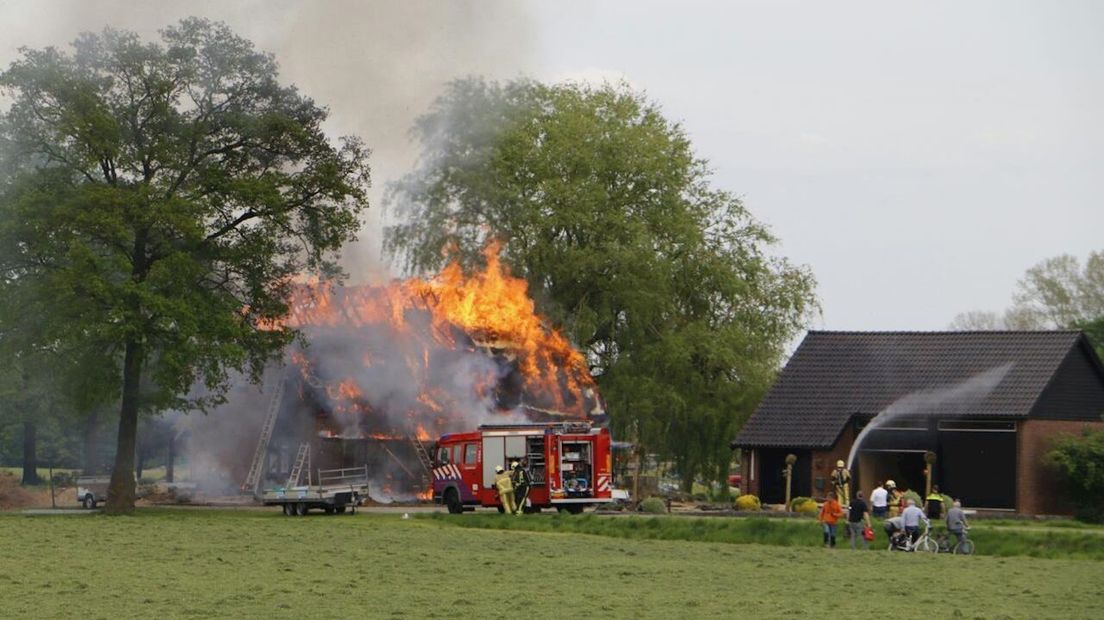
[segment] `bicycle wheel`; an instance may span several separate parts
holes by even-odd
[[[925,537],[917,541],[914,551],[929,553],[936,553],[938,550],[938,544],[930,538]]]
[[[970,539],[965,539],[955,545],[953,552],[955,554],[971,555],[974,551],[974,544]]]

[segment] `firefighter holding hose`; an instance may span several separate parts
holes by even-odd
[[[495,473],[494,484],[505,512],[512,514],[516,511],[514,491],[510,473],[506,472],[502,465],[495,465]]]
[[[530,486],[530,473],[527,467],[527,461],[523,458],[522,461],[514,461],[511,465],[512,472],[511,476],[511,480],[514,489],[515,505],[515,514],[519,514],[524,511],[528,497]]]
[[[848,506],[850,502],[850,497],[849,486],[851,479],[851,475],[843,460],[838,460],[835,468],[832,473],[832,480],[835,492],[839,502],[843,506]]]

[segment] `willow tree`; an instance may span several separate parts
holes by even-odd
[[[222,398],[231,369],[247,369],[257,379],[264,363],[292,337],[286,330],[263,328],[288,311],[284,302],[291,277],[305,270],[337,275],[336,251],[355,235],[368,181],[367,152],[356,138],[333,144],[322,131],[326,110],[278,80],[276,62],[221,24],[191,18],[162,31],[160,42],[144,42],[135,34],[111,29],[78,37],[69,53],[52,48],[27,50],[0,77],[12,104],[0,121],[5,176],[0,199],[0,292],[4,330],[30,332],[34,347],[63,352],[80,344],[108,351],[113,398],[119,402],[119,425],[108,512],[133,510],[136,427],[140,407],[202,407]]]
[[[774,238],[731,193],[712,187],[708,164],[695,155],[686,133],[643,96],[623,86],[546,85],[525,81],[501,84],[472,79],[454,83],[414,128],[423,148],[420,167],[389,190],[389,203],[402,222],[388,229],[387,248],[411,271],[433,270],[442,262],[442,248],[452,248],[468,265],[480,261],[480,249],[491,237],[503,241],[503,253],[516,272],[527,279],[539,307],[585,351],[608,404],[614,430],[640,448],[675,462],[687,487],[697,475],[723,481],[732,454],[726,444],[752,410],[778,369],[784,349],[816,307],[812,274],[771,253]]]

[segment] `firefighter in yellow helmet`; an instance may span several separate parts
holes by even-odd
[[[904,494],[896,486],[895,482],[892,480],[887,480],[884,486],[889,493],[888,497],[889,517],[892,518],[898,516],[902,509],[902,501]]]
[[[505,512],[512,515],[516,510],[514,499],[513,485],[511,479],[510,473],[506,472],[502,465],[496,465],[495,472],[494,484]]]
[[[849,487],[851,479],[851,475],[843,460],[836,461],[836,467],[832,472],[832,481],[839,503],[843,506],[848,506],[850,498]]]

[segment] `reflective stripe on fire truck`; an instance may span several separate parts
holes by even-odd
[[[597,491],[602,492],[609,491],[610,487],[610,475],[600,474],[597,478]]]
[[[461,478],[460,470],[453,464],[448,464],[433,469],[432,472],[434,476],[437,480],[442,480],[457,479]]]

